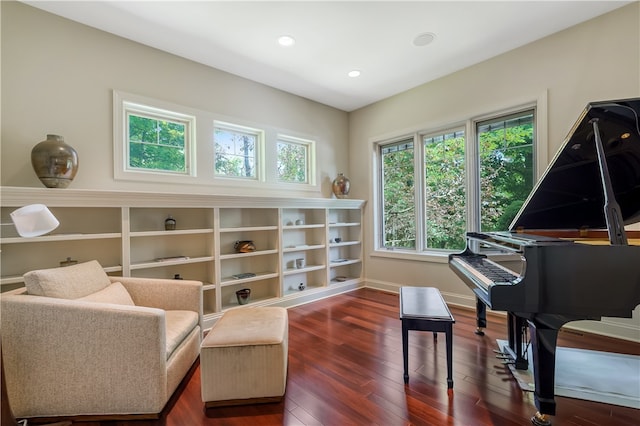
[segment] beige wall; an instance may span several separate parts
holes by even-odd
[[[116,89],[234,118],[254,124],[294,132],[293,136],[306,136],[317,140],[318,176],[323,188],[314,192],[287,193],[293,196],[330,197],[330,183],[337,174],[347,169],[348,113],[296,96],[67,20],[20,3],[2,1],[1,5],[2,15],[2,98],[1,185],[42,187],[31,168],[30,155],[31,148],[49,133],[59,134],[79,152],[80,162],[79,172],[70,187],[77,188],[184,192],[186,188],[176,185],[114,181],[113,174],[112,90]],[[196,185],[188,188],[187,192],[227,194],[238,190],[225,186]],[[256,187],[243,189],[244,193],[255,192],[258,196],[269,194]],[[282,189],[271,192],[281,197]]]
[[[350,170],[354,197],[373,200],[373,173],[372,142],[419,129],[432,129],[472,117],[489,113],[548,96],[548,134],[539,136],[541,141],[546,141],[549,160],[553,156],[582,110],[589,101],[638,97],[640,93],[640,10],[638,2],[464,70],[361,109],[350,114]],[[392,287],[396,285],[436,285],[446,292],[449,300],[473,302],[472,294],[450,270],[444,258],[437,261],[395,259],[372,256],[374,233],[373,225],[365,227],[365,270],[368,281],[379,287]],[[367,203],[365,220],[367,224],[373,224],[373,201]],[[638,339],[637,329],[629,331]]]
[[[322,186],[320,193],[287,193],[293,196],[330,196],[330,180],[343,170],[352,180],[351,198],[372,199],[372,142],[407,130],[428,129],[541,98],[548,97],[548,133],[540,136],[550,156],[557,150],[580,111],[588,101],[640,96],[640,8],[637,2],[608,14],[472,67],[369,106],[350,114],[69,21],[19,3],[2,1],[1,6],[2,80],[1,185],[42,187],[31,168],[29,154],[32,147],[48,133],[62,134],[80,153],[81,167],[72,188],[184,192],[185,187],[113,180],[112,125],[112,88],[313,136],[318,142],[318,161]],[[372,205],[370,201],[366,207],[365,248],[365,271],[367,279],[381,287],[403,285],[438,285],[450,299],[462,303],[472,301],[471,293],[451,272],[444,258],[437,262],[412,259],[391,259],[371,256],[373,244]],[[236,192],[234,188],[197,186],[188,188],[189,192],[226,194]],[[255,189],[260,196],[271,194]]]

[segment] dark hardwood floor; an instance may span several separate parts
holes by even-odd
[[[468,426],[491,425],[530,425],[529,419],[535,411],[532,395],[521,391],[507,369],[494,356],[495,340],[506,336],[506,326],[503,317],[490,315],[486,336],[475,336],[475,311],[451,307],[456,322],[454,329],[454,388],[452,393],[447,393],[445,341],[443,334],[435,343],[431,333],[410,331],[409,385],[403,384],[401,329],[398,314],[398,295],[369,289],[359,289],[352,292],[289,309],[289,364],[287,390],[282,403],[209,409],[205,410],[200,397],[200,372],[198,366],[183,384],[159,421],[127,421],[101,422],[101,426],[118,426],[281,425],[323,425],[332,426],[355,425],[461,425]],[[554,425],[584,426],[605,425],[628,426],[640,424],[640,410],[560,397],[556,397],[558,414],[553,418]],[[558,345],[640,355],[640,344],[591,335],[562,331]],[[74,422],[74,425],[95,426],[99,423]]]

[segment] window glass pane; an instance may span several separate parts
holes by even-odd
[[[278,180],[282,182],[299,183],[308,183],[308,156],[309,146],[305,144],[279,140],[277,144],[277,170]]]
[[[214,128],[215,154],[215,174],[225,176],[247,178],[256,178],[256,170],[255,166],[256,154],[257,134],[219,127]]]
[[[186,141],[187,127],[185,123],[146,116],[139,114],[127,113],[128,122],[129,168],[183,173],[187,171]]]
[[[508,230],[510,224],[531,191],[534,183],[534,110],[529,110],[517,114],[477,123],[477,133],[479,148],[480,185],[481,191],[480,198],[481,230],[485,232]]]
[[[383,204],[382,218],[383,246],[389,248],[394,247],[415,249],[416,245],[415,205],[414,184],[414,148],[413,139],[380,146],[381,172],[381,184]]]
[[[456,130],[423,137],[424,151],[425,183],[425,213],[424,224],[426,249],[461,249],[465,248],[466,216],[465,162],[465,137],[464,130]]]

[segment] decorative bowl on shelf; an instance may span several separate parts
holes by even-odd
[[[251,289],[247,288],[236,291],[237,300],[240,305],[244,305],[248,303],[250,300]]]
[[[234,250],[238,253],[247,253],[256,251],[256,247],[253,241],[249,240],[244,240],[246,241],[236,241],[234,245]]]

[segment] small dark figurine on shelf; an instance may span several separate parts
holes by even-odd
[[[60,261],[60,266],[62,267],[74,265],[78,263],[78,261],[71,258],[72,257],[67,257],[66,260],[62,261]]]
[[[165,220],[165,230],[175,230],[176,228],[176,221],[170,214]]]

